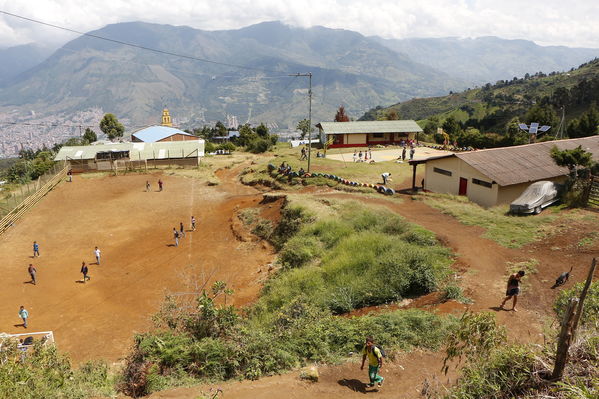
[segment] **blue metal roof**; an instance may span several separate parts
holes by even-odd
[[[152,126],[139,130],[131,135],[144,142],[155,142],[176,134],[181,134],[189,136],[193,136],[190,134],[185,132],[178,129],[164,126],[156,126]]]

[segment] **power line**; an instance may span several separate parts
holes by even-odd
[[[173,56],[217,65],[225,66],[242,69],[260,71],[272,73],[281,73],[277,71],[260,68],[220,62],[188,55],[175,53],[126,42],[97,35],[83,32],[57,25],[41,21],[15,14],[0,10],[0,13],[31,22],[43,25],[89,37],[136,48],[161,54]]]

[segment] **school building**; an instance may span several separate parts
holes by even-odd
[[[316,126],[319,130],[321,141],[324,143],[329,143],[328,148],[353,147],[365,147],[379,145],[398,145],[404,142],[411,140],[417,141],[417,135],[423,131],[417,123],[413,120],[395,120],[393,121],[367,121],[345,122],[320,122]]]
[[[545,180],[559,182],[565,181],[569,172],[567,168],[557,166],[550,155],[551,149],[555,146],[561,150],[574,149],[579,146],[592,154],[595,161],[599,161],[599,135],[583,138],[552,141],[509,147],[480,150],[446,155],[420,160],[409,161],[413,168],[413,186],[415,186],[416,167],[424,163],[425,171],[425,189],[432,192],[467,196],[470,200],[486,207],[509,203],[518,198],[529,185],[537,181]]]
[[[128,143],[103,143],[85,146],[63,146],[55,157],[54,161],[67,161],[73,172],[81,172],[95,170],[120,170],[152,168],[162,166],[197,167],[204,154],[205,141],[197,138],[192,141],[172,141],[146,143],[142,142]]]

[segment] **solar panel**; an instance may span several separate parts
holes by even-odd
[[[527,125],[523,123],[520,123],[518,124],[520,129],[524,130],[528,130],[528,126]]]
[[[539,124],[539,123],[534,122],[530,124],[529,132],[532,134],[536,134],[538,132]]]
[[[540,127],[539,130],[539,131],[544,132],[548,131],[551,127],[551,126],[544,125]]]

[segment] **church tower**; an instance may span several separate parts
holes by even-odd
[[[172,124],[171,117],[167,108],[164,108],[162,114],[162,121],[161,125],[164,126],[172,127]]]

